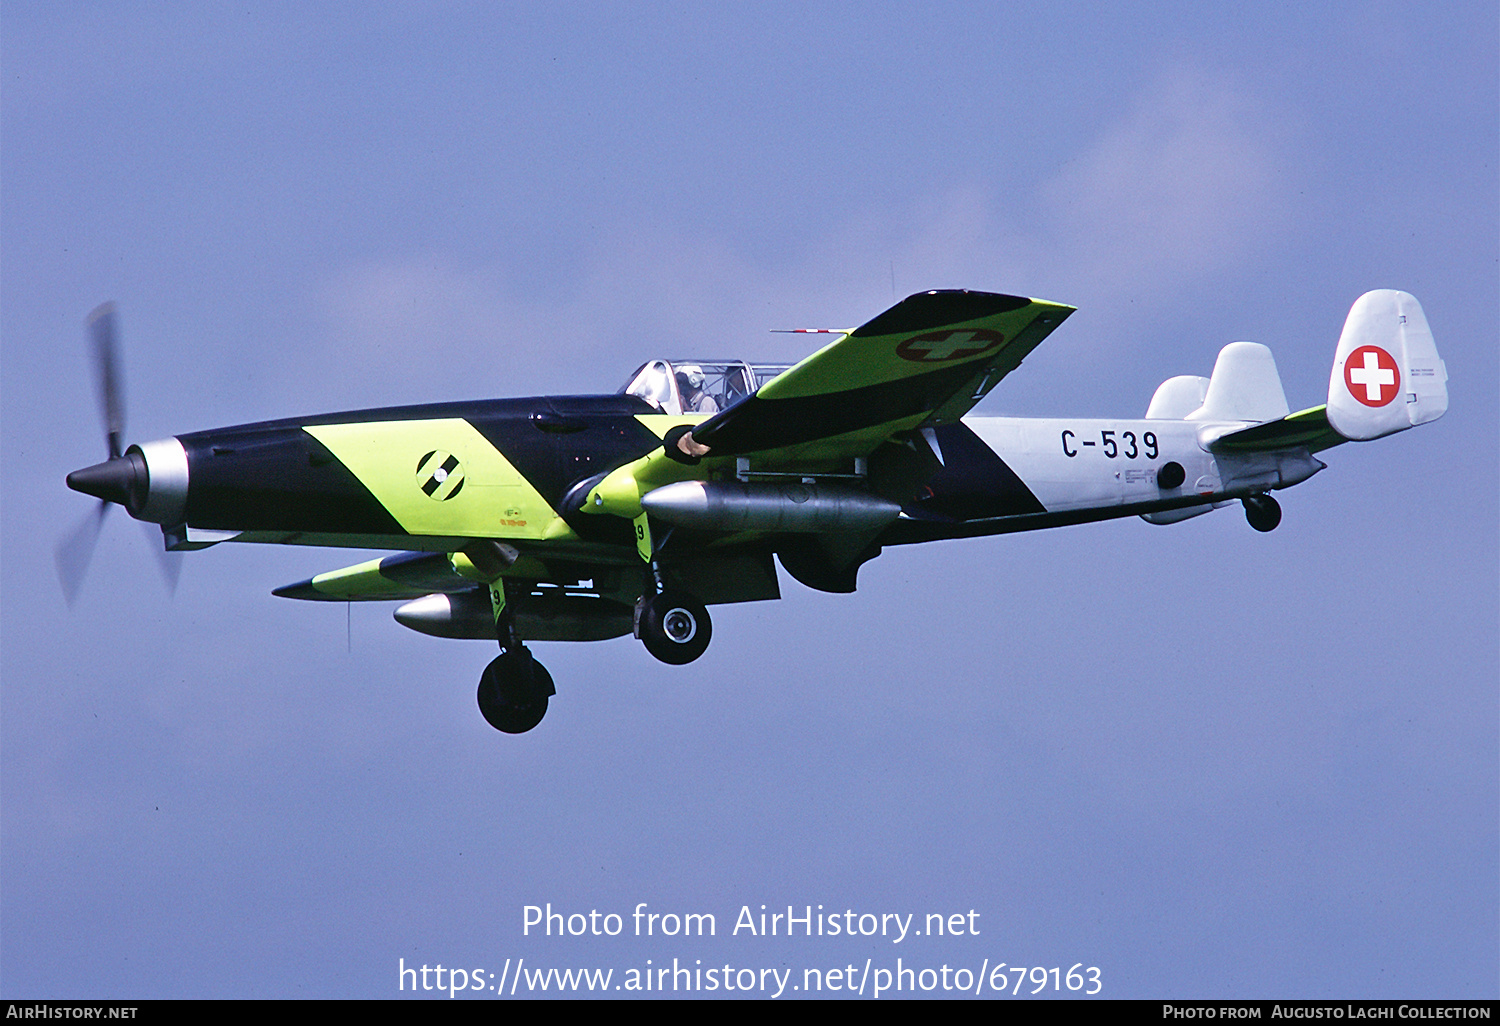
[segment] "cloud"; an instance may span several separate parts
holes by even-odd
[[[399,394],[404,401],[613,388],[641,361],[654,356],[707,355],[773,360],[797,358],[796,337],[767,335],[771,327],[853,327],[911,291],[964,286],[1044,296],[1085,306],[1108,324],[1131,323],[1129,340],[1090,330],[1090,341],[1126,360],[1149,311],[1167,308],[1207,280],[1256,260],[1287,227],[1290,207],[1280,122],[1231,79],[1181,67],[1154,77],[1062,167],[1021,195],[1000,196],[990,183],[975,179],[922,195],[900,211],[868,209],[771,258],[700,228],[666,222],[626,223],[599,229],[574,265],[572,285],[540,294],[525,291],[516,254],[474,265],[448,252],[387,256],[344,268],[324,283],[320,303],[337,359],[372,362],[371,400]]]
[[[861,286],[856,286],[843,258],[820,247],[793,264],[768,265],[718,240],[668,225],[627,226],[600,238],[578,267],[571,288],[536,296],[516,287],[515,267],[499,263],[467,265],[451,253],[385,257],[346,267],[320,285],[317,303],[323,320],[324,357],[338,365],[361,362],[359,386],[377,400],[382,392],[415,402],[449,398],[566,392],[595,393],[621,385],[639,363],[651,357],[701,356],[778,360],[803,356],[802,340],[769,333],[775,327],[849,326],[878,312],[890,299],[886,261],[875,276],[860,262]]]
[[[1189,283],[1221,271],[1261,251],[1286,225],[1288,207],[1280,124],[1232,81],[1181,67],[1158,77],[1136,98],[1122,118],[1107,127],[1088,150],[1040,188],[1044,250],[1055,255],[1055,275],[1067,275],[1111,295],[1147,293],[1167,297]]]

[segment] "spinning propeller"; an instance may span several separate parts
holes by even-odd
[[[122,448],[124,428],[124,397],[118,345],[115,304],[106,302],[94,310],[87,320],[95,382],[108,455],[105,462],[68,474],[67,486],[100,499],[96,508],[57,545],[56,561],[65,596],[70,606],[79,592],[111,504],[131,506],[133,495],[143,491],[147,483],[146,466],[138,454],[125,454]],[[181,568],[181,553],[167,552],[159,539],[155,524],[142,522],[153,547],[157,547],[160,567],[169,590],[174,592]]]

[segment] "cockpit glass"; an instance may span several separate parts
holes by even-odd
[[[673,415],[692,414],[713,414],[731,406],[752,394],[762,385],[789,368],[791,364],[753,364],[741,361],[703,360],[684,359],[675,361],[654,360],[642,365],[619,393],[636,395],[665,413]]]

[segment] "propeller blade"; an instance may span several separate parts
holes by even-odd
[[[113,302],[106,302],[98,307],[89,315],[87,323],[92,345],[96,386],[110,459],[121,456],[124,430],[124,405],[122,371],[118,356],[117,325],[116,309]]]
[[[109,506],[114,503],[132,507],[132,494],[142,492],[146,479],[145,463],[137,453],[122,459],[125,418],[123,375],[119,351],[117,317],[115,303],[107,302],[94,309],[87,319],[96,389],[109,457],[108,461],[70,473],[67,478],[68,487],[102,499],[94,511],[57,546],[56,563],[66,599],[70,607],[78,594],[100,535]],[[169,592],[174,595],[181,571],[181,553],[167,551],[157,525],[143,522]]]
[[[102,501],[58,544],[55,555],[57,568],[67,604],[71,607],[79,592],[98,540],[110,504]]]
[[[141,526],[146,532],[149,543],[155,550],[159,567],[170,595],[174,595],[182,569],[183,553],[170,551],[165,548],[165,541],[159,526],[155,524],[141,521]]]

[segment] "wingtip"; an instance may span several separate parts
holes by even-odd
[[[273,596],[286,598],[306,600],[329,600],[330,597],[319,592],[315,589],[312,578],[276,588],[272,591]]]
[[[1023,308],[1031,304],[1032,300],[1020,296],[964,290],[931,290],[910,296],[852,332],[854,336],[869,337],[914,332],[972,321]]]

